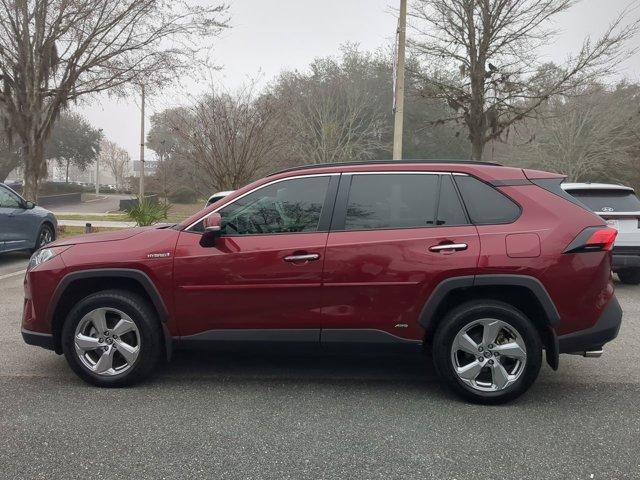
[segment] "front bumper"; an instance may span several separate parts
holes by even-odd
[[[588,351],[601,349],[604,344],[614,339],[618,334],[621,325],[622,317],[622,310],[616,297],[614,295],[608,305],[595,325],[587,329],[560,336],[558,338],[559,353],[582,353]]]
[[[23,339],[27,344],[41,347],[50,350],[54,350],[54,346],[53,337],[51,334],[40,333],[22,329],[21,331]]]

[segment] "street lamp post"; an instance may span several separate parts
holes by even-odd
[[[99,194],[99,158],[96,157],[96,162],[95,181],[95,193],[97,197]]]
[[[99,194],[99,155],[96,155],[96,161],[95,182],[95,193],[97,197]],[[103,132],[103,128],[101,128],[97,130],[101,133]]]

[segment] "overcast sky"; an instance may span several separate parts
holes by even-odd
[[[248,80],[259,76],[263,82],[269,81],[283,69],[304,69],[316,57],[338,54],[340,45],[346,42],[358,43],[363,50],[374,50],[392,43],[397,21],[393,11],[400,0],[230,0],[231,26],[216,43],[214,59],[222,68],[216,75],[215,82],[228,89],[234,89]],[[578,49],[587,35],[597,37],[625,6],[629,4],[630,0],[583,0],[575,8],[556,18],[557,26],[563,33],[542,52],[550,60],[560,62]],[[139,158],[139,107],[137,99],[119,100],[110,99],[105,94],[79,109],[96,128],[102,128],[106,136],[128,150],[133,160]],[[190,94],[197,94],[200,87],[193,82],[187,82],[187,91],[167,90],[147,108],[147,118],[156,111],[181,101],[188,102]],[[640,56],[636,56],[623,67],[622,75],[633,80],[640,80]],[[153,160],[153,154],[147,150],[146,157]],[[640,15],[637,8],[633,15]],[[640,45],[640,40],[636,39],[636,45]]]

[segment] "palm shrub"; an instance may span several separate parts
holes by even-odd
[[[144,197],[136,196],[137,201],[134,206],[125,210],[128,218],[136,222],[138,226],[149,226],[167,218],[171,205],[167,202],[154,202],[148,197]]]

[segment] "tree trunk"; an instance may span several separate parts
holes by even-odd
[[[66,161],[66,172],[65,183],[69,184],[69,171],[70,161],[68,158]]]
[[[44,160],[43,149],[41,142],[29,142],[28,146],[25,150],[25,163],[23,198],[37,203],[39,183],[43,172],[46,172],[46,165]]]
[[[475,138],[475,135],[474,138],[471,138],[472,144],[472,160],[477,161],[481,161],[482,159],[484,147],[484,142],[482,138]]]

